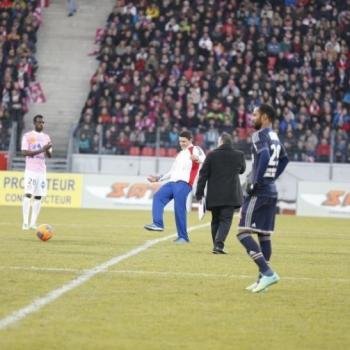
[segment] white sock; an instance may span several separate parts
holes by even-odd
[[[40,211],[41,205],[41,200],[34,199],[32,207],[31,223],[30,226],[32,226],[36,225],[36,222]]]
[[[28,225],[29,219],[30,208],[31,202],[31,198],[24,196],[23,199],[22,207],[23,211],[23,224]]]

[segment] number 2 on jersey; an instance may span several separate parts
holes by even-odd
[[[281,145],[277,144],[271,144],[270,148],[272,153],[270,157],[267,169],[264,175],[264,177],[274,178],[275,177],[279,161],[279,157],[281,149]]]

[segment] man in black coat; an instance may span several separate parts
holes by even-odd
[[[246,168],[245,158],[243,152],[233,149],[231,136],[224,132],[219,138],[218,148],[209,153],[206,158],[200,171],[199,176],[196,193],[196,199],[201,200],[204,195],[204,190],[207,182],[206,208],[212,212],[211,230],[214,247],[213,254],[225,254],[224,247],[224,243],[230,229],[232,222],[234,210],[241,207],[243,199],[242,189],[240,183],[239,174],[243,174]]]

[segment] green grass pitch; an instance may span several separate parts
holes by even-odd
[[[5,350],[52,350],[162,349],[260,349],[306,349],[350,349],[350,235],[349,220],[278,216],[273,243],[272,265],[281,276],[280,283],[269,288],[266,293],[252,294],[244,289],[256,278],[256,269],[235,238],[237,219],[233,224],[227,244],[228,255],[212,255],[209,226],[190,232],[191,244],[184,246],[173,245],[171,238],[156,244],[95,275],[90,279],[34,312],[30,312],[22,319],[0,330],[0,349]],[[40,222],[54,225],[55,235],[49,242],[40,242],[32,232],[21,231],[21,208],[0,207],[0,321],[53,291],[61,288],[93,268],[111,259],[125,254],[148,241],[176,233],[172,213],[166,213],[166,230],[162,233],[145,231],[143,225],[150,222],[150,213],[146,211],[42,209]],[[189,226],[199,225],[195,212],[189,217]],[[203,221],[208,224],[210,218],[208,214]]]

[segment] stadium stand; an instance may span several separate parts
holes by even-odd
[[[90,143],[97,136],[97,126],[102,125],[103,134],[102,151],[107,153],[128,154],[127,148],[132,146],[155,148],[155,127],[162,127],[161,147],[172,148],[176,145],[175,133],[184,128],[190,129],[197,135],[203,135],[202,144],[208,151],[214,147],[220,132],[225,131],[232,133],[238,147],[249,153],[249,136],[251,132],[251,112],[254,105],[264,102],[274,104],[278,113],[278,121],[273,125],[286,145],[292,161],[329,161],[331,131],[335,130],[336,147],[335,160],[341,162],[349,162],[350,108],[349,55],[350,33],[350,0],[261,1],[203,0],[182,1],[178,0],[140,1],[119,1],[115,4],[104,29],[97,58],[100,65],[91,80],[91,89],[82,112],[81,125],[77,132],[78,138],[85,134],[83,130],[88,124]],[[130,145],[118,140],[128,138]]]
[[[8,150],[10,136],[9,132],[13,121],[18,123],[18,132],[22,131],[23,123],[23,117],[28,110],[28,105],[29,101],[33,96],[36,84],[35,81],[35,73],[38,67],[35,55],[36,51],[37,31],[42,21],[41,14],[40,1],[34,0],[29,0],[25,1],[0,1],[0,150]]]

